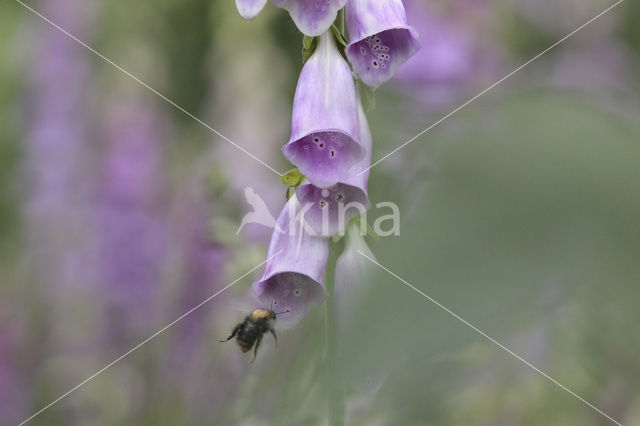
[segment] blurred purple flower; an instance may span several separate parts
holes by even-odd
[[[367,85],[375,87],[392,78],[398,68],[419,50],[418,33],[407,24],[407,17],[401,0],[350,0],[346,6],[346,15],[347,25],[351,42],[347,47],[345,52],[359,78]]]
[[[294,99],[291,135],[289,143],[283,147],[284,154],[307,178],[310,183],[321,188],[327,188],[343,180],[351,167],[365,155],[365,149],[359,144],[358,131],[358,116],[356,92],[350,69],[338,50],[332,34],[326,33],[320,38],[316,51],[303,67],[298,83]]]
[[[331,236],[342,232],[351,219],[369,209],[369,203],[367,187],[369,176],[369,168],[371,161],[372,138],[366,116],[359,101],[358,105],[359,125],[359,140],[366,152],[365,156],[359,163],[352,167],[344,180],[327,189],[318,188],[310,184],[303,184],[297,188],[297,195],[300,202],[303,206],[310,204],[311,206],[305,214],[304,219],[318,236]]]
[[[228,257],[225,248],[209,238],[207,226],[211,217],[211,208],[203,195],[205,191],[195,183],[192,188],[185,188],[186,196],[177,202],[181,209],[180,218],[181,225],[177,228],[173,246],[179,245],[181,252],[181,278],[178,284],[181,291],[174,316],[178,317],[204,301],[224,285],[225,265]],[[223,303],[222,299],[218,300],[214,299],[207,306],[193,312],[183,319],[177,326],[177,340],[173,348],[173,361],[180,367],[176,370],[183,372],[190,367],[190,360],[194,359],[206,343],[204,339],[209,317],[218,310],[215,303]]]
[[[15,317],[9,318],[8,311],[3,305],[0,313],[0,419],[8,424],[16,424],[25,418],[27,414],[26,388],[24,378],[19,372],[18,361],[20,356],[19,351],[18,331]]]
[[[165,261],[167,240],[166,229],[166,212],[163,196],[163,189],[165,184],[163,147],[162,143],[166,138],[162,117],[151,107],[135,102],[119,101],[108,114],[107,134],[98,203],[99,217],[101,274],[109,313],[110,332],[114,333],[114,338],[119,339],[127,329],[137,334],[154,324],[154,307]]]
[[[443,103],[448,103],[457,96],[458,92],[468,84],[485,80],[492,80],[500,67],[500,44],[483,33],[479,23],[487,24],[490,20],[490,16],[483,16],[489,10],[485,1],[458,1],[448,14],[438,10],[435,5],[422,3],[415,0],[404,0],[409,21],[414,28],[420,33],[422,48],[398,70],[394,82],[417,96],[419,101],[429,107]]]
[[[419,84],[443,84],[457,81],[467,78],[473,71],[473,60],[474,54],[472,46],[472,39],[470,34],[454,22],[439,18],[436,14],[430,13],[421,5],[414,5],[415,2],[407,1],[407,8],[410,20],[414,26],[421,34],[422,48],[398,73],[398,78],[407,80]]]
[[[297,198],[293,195],[281,212],[277,222],[284,233],[273,231],[268,253],[268,259],[262,279],[254,284],[253,288],[259,299],[279,312],[290,311],[278,317],[278,324],[286,328],[294,325],[307,316],[309,312],[326,298],[327,293],[323,286],[325,269],[327,265],[329,254],[329,239],[313,236],[308,232],[303,222],[297,219],[300,211],[300,205]]]
[[[87,172],[90,159],[90,146],[86,141],[86,131],[84,123],[87,113],[85,94],[88,86],[89,69],[85,54],[72,39],[53,28],[45,26],[35,34],[30,54],[33,59],[28,71],[29,85],[27,124],[23,163],[26,185],[24,202],[31,260],[35,265],[33,270],[38,279],[48,288],[55,289],[50,293],[55,297],[60,287],[69,288],[86,285],[89,272],[86,247],[81,247],[85,242],[90,226],[88,222],[88,196],[92,180]],[[87,34],[87,9],[79,8],[77,0],[63,1],[46,1],[42,3],[43,13],[62,26],[77,34]]]

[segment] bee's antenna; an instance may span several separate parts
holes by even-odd
[[[276,315],[280,315],[285,313],[289,313],[290,311],[288,308],[287,310],[283,311],[285,312],[275,313]]]

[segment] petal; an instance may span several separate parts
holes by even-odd
[[[366,212],[369,207],[369,202],[367,188],[371,158],[372,139],[364,110],[359,102],[358,108],[359,112],[359,119],[360,141],[366,153],[364,158],[357,164],[351,168],[344,180],[328,188],[319,188],[311,184],[303,184],[297,188],[297,196],[303,206],[309,206],[304,218],[316,234],[328,237],[342,232],[351,219]]]
[[[359,142],[358,111],[355,87],[349,66],[339,53],[331,34],[325,34],[321,38],[316,51],[304,66],[299,79],[294,99],[291,136],[290,141],[283,148],[284,155],[305,175],[310,183],[321,188],[327,188],[344,179],[351,167],[364,157],[365,151]]]
[[[345,6],[346,0],[272,0],[275,5],[288,11],[292,19],[300,31],[306,35],[311,36],[319,36],[327,31],[336,19],[338,10]]]
[[[239,13],[243,18],[248,19],[252,19],[256,17],[261,11],[264,7],[267,0],[236,0],[236,5]]]
[[[298,200],[294,195],[289,201],[282,211],[278,219],[278,228],[282,231],[274,230],[268,252],[269,261],[266,265],[262,279],[253,285],[253,289],[260,300],[272,306],[274,310],[281,312],[290,311],[278,316],[278,326],[286,328],[291,327],[307,316],[309,312],[326,298],[327,293],[323,286],[324,274],[327,265],[329,254],[329,246],[328,239],[311,235],[300,223],[294,222],[300,207]]]
[[[375,87],[390,79],[395,73],[398,67],[419,50],[420,44],[417,39],[418,35],[414,29],[408,26],[405,10],[400,0],[350,0],[346,8],[346,16],[351,42],[347,47],[345,52],[359,78],[367,85]]]

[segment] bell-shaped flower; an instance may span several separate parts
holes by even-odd
[[[376,266],[362,254],[375,259],[363,236],[365,229],[356,221],[351,221],[347,227],[345,237],[345,249],[336,262],[334,289],[334,301],[336,322],[340,336],[348,325],[358,318],[366,314],[366,306],[367,298],[370,293],[370,279]]]
[[[338,12],[345,4],[347,0],[271,0],[276,6],[288,11],[292,19],[300,31],[307,36],[317,36],[326,32],[335,20]],[[252,19],[257,16],[266,4],[266,0],[236,0],[236,6],[241,16],[246,19]]]
[[[275,5],[288,11],[292,19],[300,31],[307,36],[317,36],[325,33],[336,19],[338,11],[345,5],[346,0],[272,0]]]
[[[349,389],[359,395],[374,395],[382,386],[393,371],[407,360],[407,355],[402,348],[394,347],[379,348],[377,343],[368,343],[365,327],[379,328],[373,325],[378,320],[371,318],[373,308],[372,304],[376,299],[374,285],[378,268],[370,259],[376,259],[363,237],[365,230],[355,220],[347,226],[345,238],[345,249],[336,262],[334,290],[334,309],[338,353],[347,367],[343,377]]]
[[[282,210],[273,233],[268,252],[268,259],[263,276],[260,281],[254,283],[253,289],[260,300],[277,312],[288,312],[278,316],[278,325],[286,328],[294,325],[307,316],[309,312],[326,298],[327,293],[324,287],[324,275],[329,255],[329,244],[328,239],[315,236],[301,218],[301,206],[294,195]]]
[[[358,109],[355,85],[348,65],[338,50],[332,34],[326,33],[320,38],[316,51],[306,63],[301,72],[294,99],[290,140],[283,148],[284,155],[304,174],[310,183],[320,188],[328,188],[345,179],[350,169],[365,156],[366,151],[359,141]]]
[[[412,27],[408,26],[406,14],[401,0],[349,0],[346,6],[346,19],[351,43],[347,47],[345,52],[359,78],[369,86],[376,87],[393,77],[398,67],[419,50],[420,44],[417,39],[418,34]]]
[[[342,232],[351,219],[359,215],[363,215],[369,207],[369,203],[367,187],[369,178],[369,169],[371,161],[372,138],[366,116],[360,102],[358,102],[359,128],[359,140],[365,151],[365,157],[350,169],[344,180],[328,188],[320,188],[308,183],[298,186],[296,193],[301,204],[307,208],[304,218],[316,234],[323,236],[331,236]]]
[[[253,19],[259,14],[266,4],[267,0],[236,0],[236,5],[239,13],[243,18],[248,19]]]

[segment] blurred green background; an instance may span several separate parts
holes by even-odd
[[[237,236],[235,232],[245,211],[244,186],[253,186],[275,214],[285,202],[278,176],[19,4],[10,0],[0,4],[0,321],[0,424],[17,424],[264,260],[270,232],[254,224]],[[379,262],[624,425],[640,424],[640,83],[638,69],[640,4],[627,1],[371,170],[369,189],[372,204],[390,200],[401,206],[401,235],[370,241]],[[232,0],[157,0],[153,2],[42,0],[25,3],[280,172],[289,168],[279,149],[289,136],[291,102],[301,64],[301,36],[285,12],[271,5],[252,23],[239,18]],[[231,344],[217,343],[256,303],[249,286],[262,272],[258,270],[30,421],[39,425],[325,425],[327,420],[324,307],[318,308],[297,328],[279,332],[279,347],[266,341],[254,365]],[[375,265],[362,284],[361,303],[343,329],[344,346],[336,367],[345,381],[347,425],[604,425],[613,423]],[[422,51],[402,68],[393,82],[376,91],[376,108],[368,113],[374,139],[374,160],[383,156],[611,5],[597,0],[405,1],[410,22],[421,33]]]

